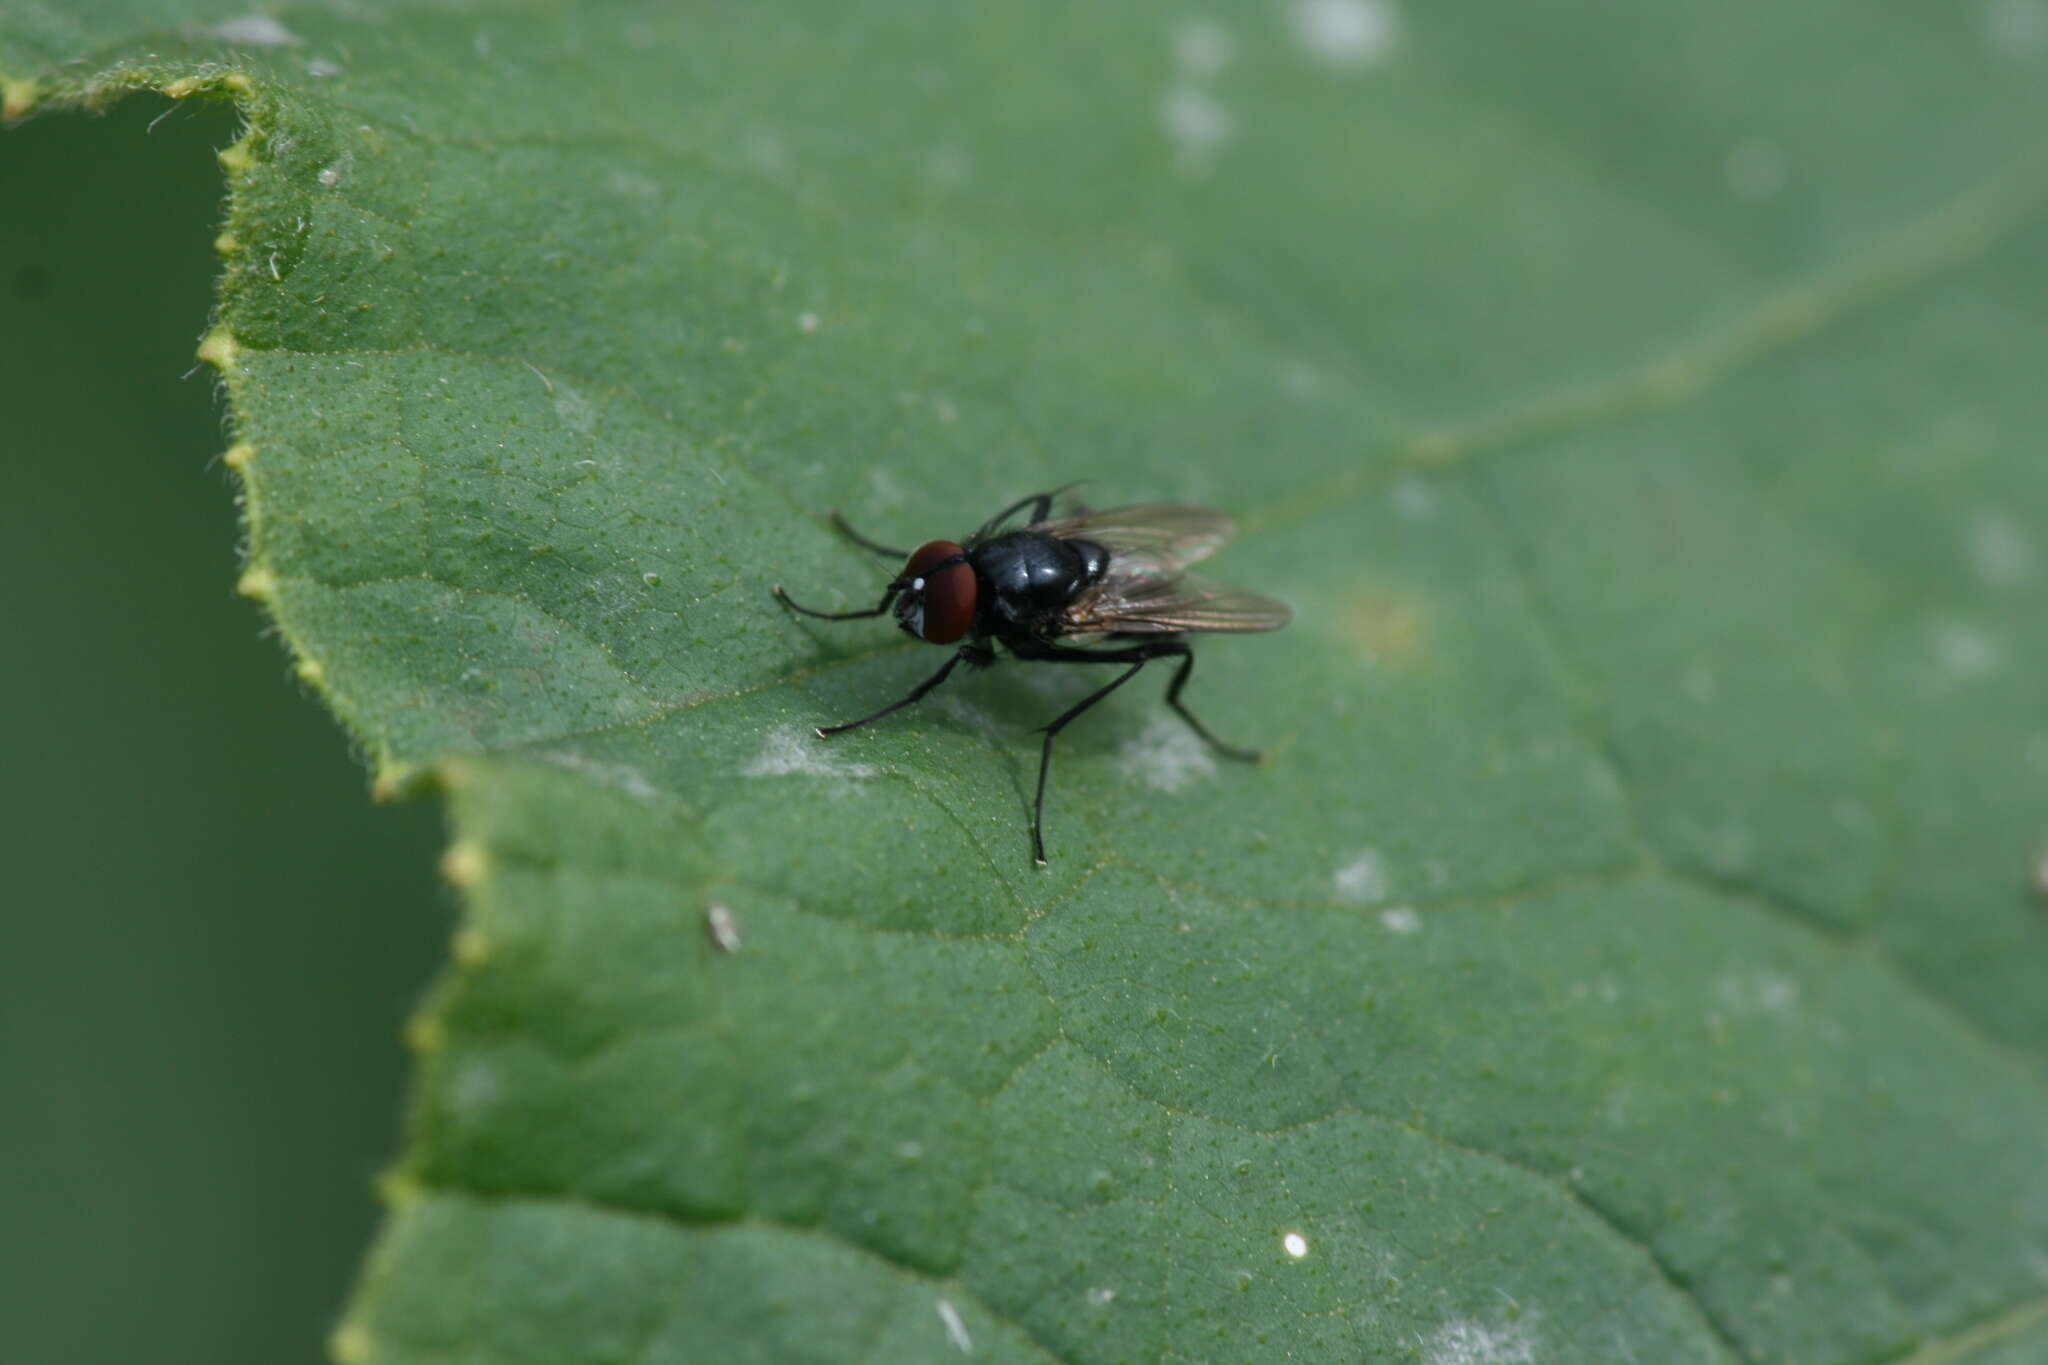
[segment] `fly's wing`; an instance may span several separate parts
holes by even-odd
[[[1218,551],[1236,532],[1232,519],[1211,509],[1176,503],[1154,503],[1097,511],[1083,512],[1034,524],[1029,529],[1065,539],[1088,540],[1102,545],[1110,551],[1112,565],[1122,560],[1129,570],[1155,576],[1170,576]]]
[[[1067,632],[1075,634],[1104,633],[1258,632],[1279,629],[1291,620],[1291,608],[1276,600],[1250,591],[1209,581],[1188,573],[1166,578],[1145,573],[1119,573],[1114,570],[1104,581],[1080,596],[1068,609],[1061,620]]]

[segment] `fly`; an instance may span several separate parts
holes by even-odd
[[[1233,760],[1256,761],[1261,755],[1219,741],[1180,701],[1194,662],[1188,634],[1203,632],[1252,632],[1279,629],[1292,617],[1289,607],[1263,595],[1207,581],[1185,570],[1221,548],[1236,531],[1230,518],[1209,509],[1165,502],[1050,517],[1057,490],[1021,499],[960,543],[936,539],[908,552],[884,546],[854,531],[835,511],[831,521],[857,545],[905,564],[873,609],[832,614],[800,606],[776,583],[773,594],[793,611],[825,620],[867,619],[892,612],[902,630],[927,643],[958,646],[939,670],[896,702],[856,721],[816,729],[825,738],[859,728],[915,703],[943,683],[960,662],[983,668],[996,661],[998,645],[1016,659],[1075,664],[1124,665],[1123,672],[1042,727],[1044,736],[1031,829],[1035,861],[1046,865],[1041,819],[1053,740],[1063,728],[1128,681],[1153,659],[1179,660],[1165,697],[1169,706],[1212,748]],[[1023,526],[1003,529],[1022,512]]]

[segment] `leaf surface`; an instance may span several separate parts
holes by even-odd
[[[392,1210],[336,1349],[344,1361],[993,1360],[2008,1361],[2048,1347],[2048,918],[2029,882],[2048,831],[2048,466],[2042,463],[2046,31],[2028,4],[1395,9],[1380,0],[1179,9],[1155,4],[285,8],[59,7],[36,0],[0,24],[0,79],[16,111],[150,87],[240,100],[220,319],[203,350],[226,377],[251,531],[245,580],[392,787],[430,778],[450,794],[466,914],[450,972],[413,1027],[422,1069]],[[1269,749],[1259,768],[1219,764],[1136,683],[1060,738],[1042,874],[1027,854],[1035,730],[1091,684],[1018,666],[955,682],[918,709],[827,745],[809,731],[898,697],[939,661],[882,626],[792,619],[767,585],[837,607],[867,606],[889,569],[829,533],[828,506],[885,542],[959,536],[1012,497],[1085,476],[1097,505],[1168,497],[1230,509],[1246,528],[1215,570],[1295,606],[1278,636],[1203,642],[1189,701],[1222,735]],[[705,931],[717,905],[742,935],[728,954]]]

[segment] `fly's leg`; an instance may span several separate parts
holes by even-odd
[[[934,674],[897,701],[859,720],[834,726],[817,728],[816,733],[823,739],[858,728],[885,717],[918,701],[942,683],[960,662],[965,661],[974,666],[985,666],[994,660],[993,652],[985,647],[971,644],[961,646]]]
[[[1246,762],[1259,762],[1262,757],[1261,752],[1227,744],[1215,737],[1186,707],[1180,700],[1180,694],[1190,677],[1194,658],[1192,651],[1183,641],[1178,650],[1183,659],[1169,686],[1166,697],[1168,703],[1194,731],[1201,738],[1219,753],[1234,760]]]
[[[1053,735],[1136,674],[1145,663],[1154,659],[1178,657],[1182,660],[1168,689],[1167,702],[1198,735],[1221,754],[1240,761],[1258,761],[1260,753],[1222,743],[1185,708],[1179,697],[1192,671],[1193,653],[1186,640],[1170,639],[1125,648],[1096,651],[1066,648],[1044,641],[1015,641],[1010,646],[1018,658],[1063,663],[1131,664],[1126,672],[1073,707],[1046,727],[1033,821],[1034,856],[1042,866],[1045,862],[1042,837],[1042,812]]]
[[[1031,495],[1014,503],[987,521],[976,533],[971,543],[983,541],[992,538],[1002,525],[1017,513],[1027,507],[1033,508],[1026,524],[1032,524],[1046,519],[1053,499],[1059,490]]]
[[[872,552],[901,561],[907,560],[911,552],[885,546],[855,531],[838,510],[834,509],[829,513],[828,518],[834,527],[853,542]]]
[[[1044,738],[1032,822],[1033,853],[1036,863],[1041,866],[1047,865],[1042,836],[1043,805],[1054,738],[1066,725],[1112,693],[1142,670],[1151,655],[1141,653],[1131,663],[1129,668],[1109,683],[1071,707],[1043,728]],[[1060,656],[1067,661],[1090,659],[1106,662],[1118,661],[1111,656],[1096,656],[1076,653]]]
[[[1055,497],[1085,481],[1075,481],[1049,491],[1028,496],[1012,504],[983,525],[974,537],[974,541],[983,541],[992,537],[1004,523],[1017,513],[1028,507],[1032,509],[1026,520],[1027,525],[1039,523],[1048,518]]]
[[[871,610],[836,613],[823,612],[801,606],[792,599],[780,583],[773,585],[773,594],[787,606],[804,615],[827,620],[847,620],[872,618],[886,613],[903,584],[897,581],[891,583],[877,607]],[[836,529],[860,546],[876,553],[906,561],[910,553],[881,545],[855,531],[835,508],[827,516]]]
[[[837,613],[823,612],[805,607],[795,602],[780,583],[774,584],[772,590],[774,596],[786,606],[803,615],[826,620],[849,620],[870,618],[882,615],[888,611],[901,588],[900,584],[892,582],[878,605],[874,609]]]

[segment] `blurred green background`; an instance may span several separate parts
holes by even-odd
[[[433,806],[375,807],[342,732],[295,684],[256,607],[234,596],[236,527],[215,383],[192,357],[209,312],[222,181],[212,153],[235,135],[227,112],[134,98],[104,117],[49,116],[0,132],[0,443],[8,480],[0,511],[5,666],[0,668],[0,819],[7,884],[0,901],[0,1312],[10,1360],[26,1362],[286,1362],[324,1360],[324,1340],[376,1215],[368,1182],[396,1148],[404,1059],[397,1034],[442,950],[450,914],[431,872],[441,836]]]

